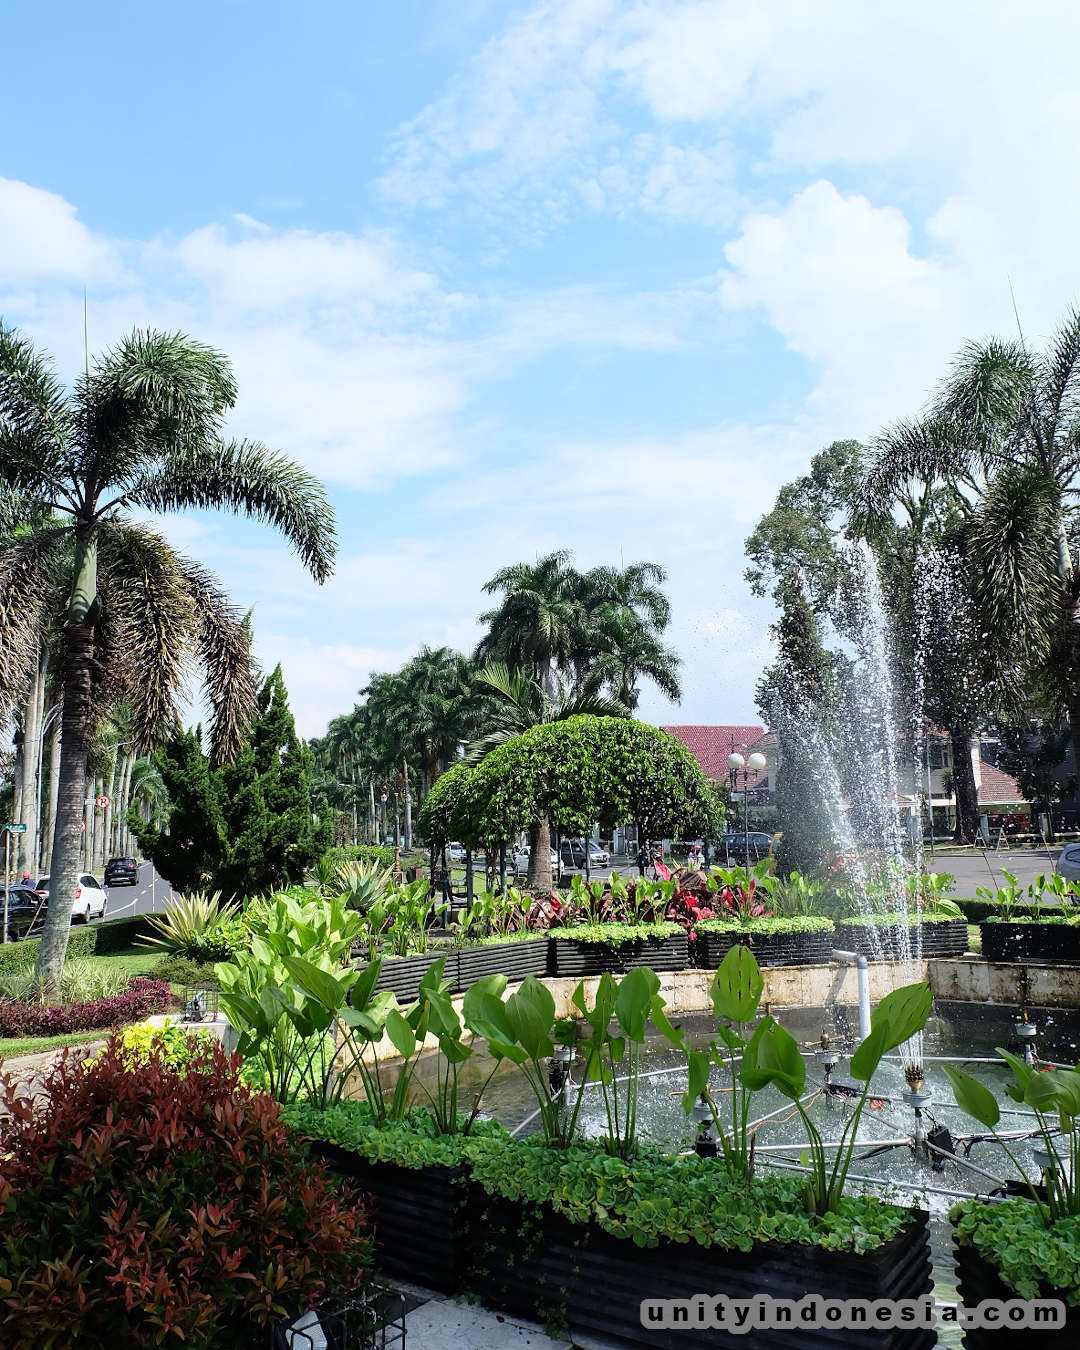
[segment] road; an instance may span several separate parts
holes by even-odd
[[[1018,849],[997,851],[991,850],[976,850],[961,854],[931,856],[928,850],[924,852],[924,868],[930,872],[948,872],[956,879],[952,894],[958,897],[974,898],[978,887],[998,888],[1006,885],[1003,869],[1017,877],[1021,885],[1026,886],[1042,873],[1052,874],[1060,849],[1053,847],[1047,850]]]
[[[170,885],[156,873],[149,861],[139,864],[139,879],[136,886],[114,886],[107,889],[108,898],[106,920],[131,917],[137,915],[162,911],[172,899],[174,894]]]

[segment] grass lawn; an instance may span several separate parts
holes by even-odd
[[[148,949],[141,947],[132,947],[115,952],[86,958],[96,967],[111,970],[122,970],[132,976],[145,976],[166,956],[162,950]]]
[[[109,1030],[98,1030],[73,1033],[48,1037],[29,1037],[0,1039],[0,1059],[7,1060],[71,1046],[105,1039],[111,1034]]]

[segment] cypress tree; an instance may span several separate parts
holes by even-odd
[[[151,859],[158,872],[178,891],[219,888],[218,876],[227,853],[227,833],[221,802],[221,784],[202,749],[201,728],[178,731],[153,753],[153,760],[161,774],[170,802],[168,822],[164,830],[158,830],[153,823],[142,820],[134,803],[129,810],[129,824],[145,856]]]

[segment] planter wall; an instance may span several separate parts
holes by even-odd
[[[646,966],[657,972],[683,970],[690,965],[687,933],[683,932],[665,938],[653,937],[630,940],[617,945],[583,942],[572,939],[556,938],[551,939],[549,972],[554,976],[593,976],[606,972],[621,973],[640,966]]]
[[[833,946],[839,950],[852,951],[873,960],[895,960],[900,957],[902,949],[901,940],[902,928],[899,924],[870,927],[868,926],[837,923]]]
[[[524,1216],[521,1206],[500,1200],[478,1200],[478,1222],[473,1225],[475,1253],[470,1277],[472,1290],[496,1306],[518,1314],[565,1321],[571,1332],[616,1338],[619,1343],[659,1350],[713,1350],[717,1347],[780,1350],[927,1350],[936,1343],[933,1331],[868,1328],[837,1330],[795,1328],[732,1336],[711,1328],[642,1326],[642,1299],[692,1300],[702,1293],[748,1300],[761,1295],[794,1300],[816,1292],[828,1299],[901,1299],[928,1296],[932,1287],[927,1214],[918,1210],[903,1231],[876,1251],[859,1254],[780,1244],[762,1244],[745,1253],[666,1242],[645,1250],[601,1230],[573,1225],[546,1209]]]
[[[699,931],[697,942],[697,954],[698,964],[708,969],[717,969],[726,954],[733,945],[740,944],[751,948],[760,966],[828,964],[832,949],[837,946],[836,934],[832,931],[779,933],[768,935],[733,930],[715,932]]]
[[[1044,924],[1028,922],[985,922],[979,924],[982,941],[982,955],[987,961],[1006,962],[1036,961],[1053,964],[1080,963],[1080,928],[1061,924]]]
[[[410,1169],[384,1162],[373,1162],[353,1152],[321,1140],[311,1144],[314,1156],[337,1174],[354,1179],[371,1200],[376,1262],[386,1275],[410,1280],[444,1292],[456,1292],[463,1287],[469,1263],[469,1201],[472,1187],[465,1167]]]
[[[921,924],[921,954],[925,957],[960,957],[968,948],[968,928],[967,921],[961,918],[939,923]],[[912,950],[915,951],[916,935],[912,931]]]
[[[449,982],[451,993],[459,989],[458,968],[458,952],[450,950],[420,955],[384,958],[376,990],[392,990],[400,1003],[412,1003],[418,998],[420,982],[429,969],[440,957],[445,955],[446,961],[443,978]]]
[[[1075,1345],[1080,1333],[1080,1308],[1068,1307],[1065,1326],[1054,1329],[1040,1328],[1005,1328],[998,1330],[965,1327],[963,1334],[964,1350],[1007,1350],[1045,1350],[1046,1346]],[[973,1306],[986,1299],[1010,1300],[1020,1298],[1017,1292],[1004,1284],[997,1271],[970,1245],[962,1245],[954,1241],[959,1301],[965,1306]],[[1048,1298],[1060,1297],[1052,1288],[1040,1289],[1040,1296]]]
[[[510,982],[521,981],[530,975],[541,977],[548,973],[550,939],[544,937],[462,949],[457,952],[459,989],[464,990],[483,977],[495,973],[504,974]]]

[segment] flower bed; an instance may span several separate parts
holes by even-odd
[[[710,919],[702,921],[697,928],[697,963],[709,969],[718,968],[727,951],[734,945],[744,945],[752,948],[760,966],[827,964],[832,950],[837,944],[832,919],[816,916],[795,916],[791,917],[760,917],[746,920]]]
[[[114,996],[66,1005],[49,1005],[35,1001],[0,999],[0,1038],[58,1035],[87,1030],[107,1029],[141,1020],[150,1014],[167,1011],[172,1005],[171,987],[164,981],[135,978],[126,992]]]
[[[644,966],[656,971],[671,971],[685,969],[690,964],[688,936],[677,923],[637,925],[608,923],[600,925],[555,930],[551,932],[550,972],[556,976],[590,976],[610,972],[621,972]]]

